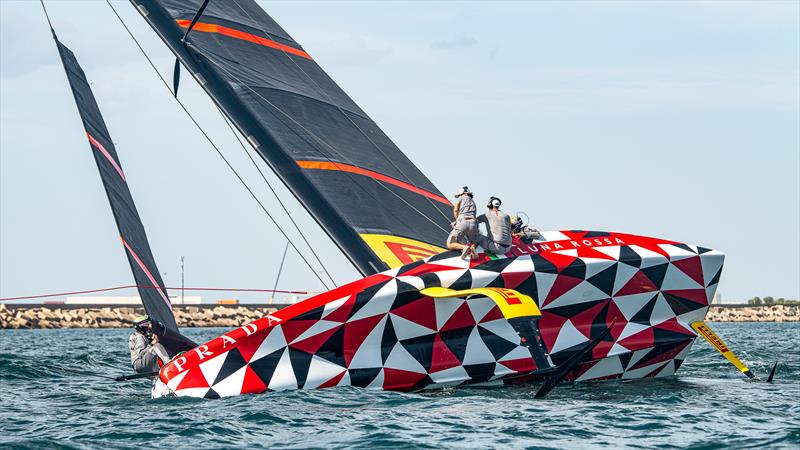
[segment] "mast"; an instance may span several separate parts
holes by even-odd
[[[138,213],[128,186],[126,177],[112,140],[85,74],[72,51],[61,43],[51,27],[52,34],[62,62],[101,178],[119,233],[122,245],[125,250],[145,310],[151,318],[161,323],[168,329],[177,333],[178,329],[168,295],[148,242],[144,227]]]

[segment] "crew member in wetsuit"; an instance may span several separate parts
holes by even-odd
[[[158,337],[153,331],[152,324],[148,316],[141,316],[135,320],[134,327],[134,331],[129,338],[129,345],[131,356],[131,362],[133,370],[138,373],[153,372],[160,370],[159,359],[163,362],[169,360],[166,350],[158,341]]]
[[[466,258],[468,255],[471,259],[477,257],[474,248],[479,237],[476,219],[476,207],[473,197],[473,193],[469,191],[469,187],[465,186],[459,190],[455,196],[458,199],[455,204],[453,209],[454,221],[452,225],[453,229],[447,239],[447,248],[450,250],[462,250],[461,258]]]
[[[510,218],[507,214],[499,209],[502,203],[500,199],[496,197],[491,197],[486,207],[490,210],[485,213],[477,217],[477,224],[483,223],[486,227],[487,235],[480,235],[479,240],[480,245],[488,251],[497,255],[501,255],[506,253],[511,249],[512,243],[511,225]]]

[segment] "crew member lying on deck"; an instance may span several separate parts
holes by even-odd
[[[511,249],[512,243],[511,225],[509,216],[499,209],[502,203],[500,199],[496,197],[491,197],[487,206],[489,210],[485,214],[481,214],[477,219],[478,224],[484,223],[486,230],[486,235],[481,234],[478,240],[479,244],[486,250],[492,253],[501,255],[506,253]]]

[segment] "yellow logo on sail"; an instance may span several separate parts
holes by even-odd
[[[415,240],[396,236],[377,234],[360,234],[360,236],[369,246],[376,255],[391,268],[394,268],[433,256],[444,251],[444,249],[430,244]]]

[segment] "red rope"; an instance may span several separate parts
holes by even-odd
[[[89,290],[35,295],[14,297],[0,298],[0,301],[5,301],[31,299],[53,297],[80,294],[92,293],[110,291],[134,288],[153,289],[157,289],[160,287],[153,286],[125,285],[114,287]],[[226,288],[219,288],[197,287],[192,288],[186,287],[184,291],[216,291],[239,292],[252,292],[275,293],[306,295],[313,293],[306,291],[273,290],[263,289]],[[179,290],[182,288],[168,287],[166,289],[175,290]]]

